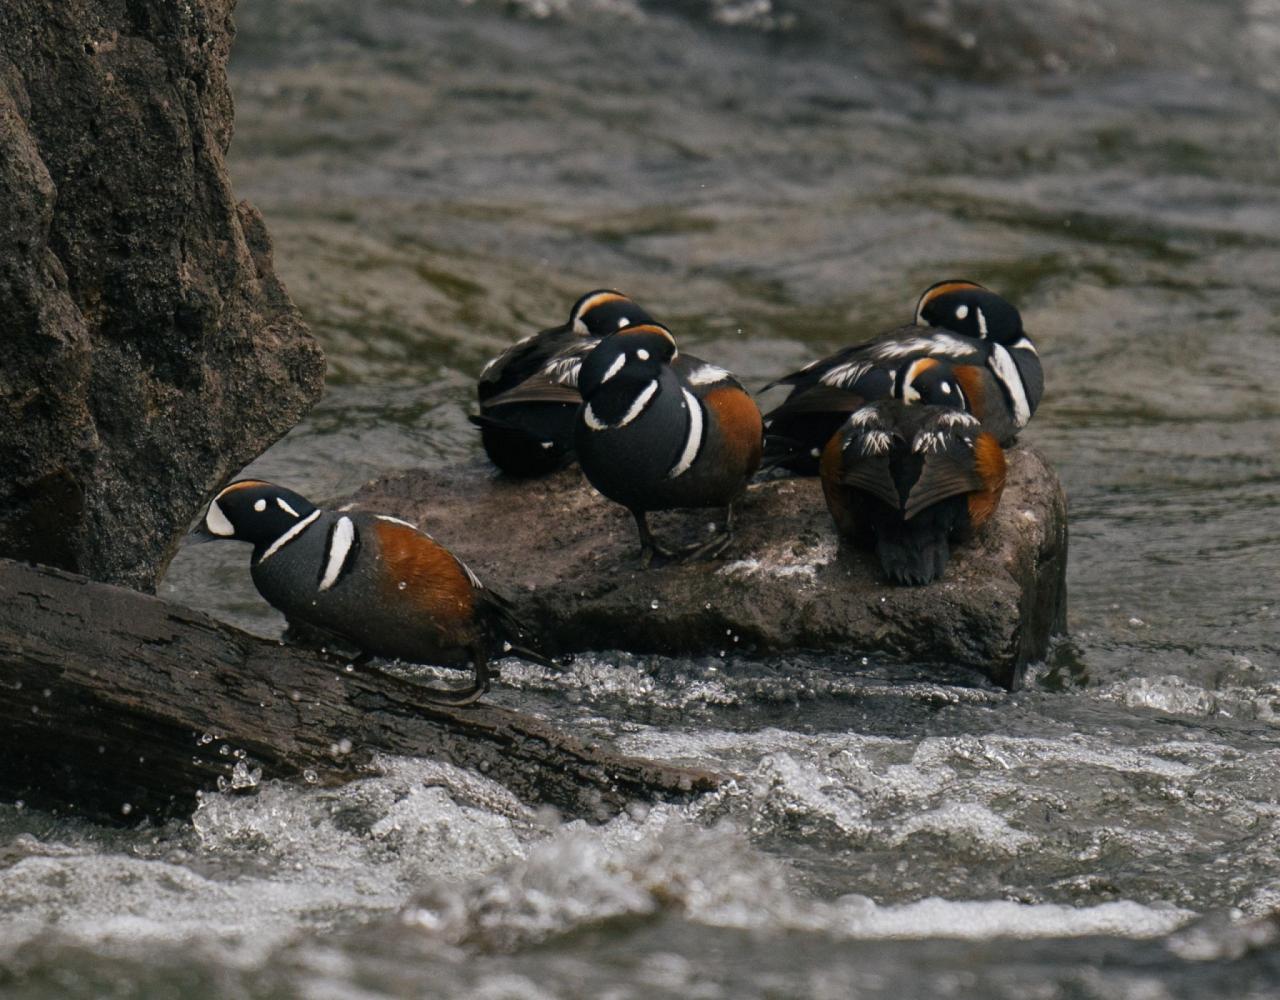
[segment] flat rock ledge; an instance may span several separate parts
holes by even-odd
[[[880,655],[920,664],[972,667],[1001,687],[1017,688],[1026,665],[1045,656],[1051,636],[1065,630],[1067,535],[1065,494],[1055,473],[1039,450],[1023,444],[1010,450],[1006,491],[995,519],[969,543],[956,547],[943,580],[919,588],[886,584],[874,554],[839,545],[817,479],[783,479],[754,483],[740,504],[735,540],[723,559],[639,570],[638,542],[632,516],[591,489],[576,466],[534,482],[509,480],[480,462],[453,468],[414,470],[374,479],[345,501],[357,507],[398,516],[420,525],[467,562],[485,581],[508,596],[551,653],[620,649],[676,655],[707,655],[730,649],[755,655],[801,650]],[[695,541],[714,512],[679,511],[650,518],[658,538],[672,543]]]

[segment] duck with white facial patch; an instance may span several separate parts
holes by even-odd
[[[581,398],[577,385],[581,361],[603,338],[614,333],[657,325],[651,314],[626,295],[611,289],[598,289],[581,296],[573,306],[567,322],[523,339],[486,365],[476,386],[481,412],[468,418],[481,429],[483,445],[492,462],[510,476],[525,477],[544,475],[567,464],[573,457],[574,420]],[[682,356],[676,364],[690,378],[712,379],[715,373],[728,374],[691,356]]]
[[[691,379],[675,367],[679,355],[671,332],[656,326],[634,329],[604,339],[584,361],[578,383],[584,400],[575,426],[575,447],[585,476],[600,493],[632,511],[642,542],[641,567],[647,567],[655,559],[712,557],[722,554],[732,540],[733,505],[758,467],[762,450],[763,429],[759,410],[749,395],[727,371],[698,361]],[[650,533],[646,514],[657,510],[725,507],[725,529],[707,541],[676,553],[660,545]]]
[[[900,327],[816,361],[766,387],[791,385],[790,395],[766,416],[767,450],[770,462],[801,475],[815,475],[823,448],[846,418],[868,402],[890,398],[905,399],[904,387],[915,365],[926,358],[955,365],[955,377],[970,395],[970,410],[1004,447],[1009,445],[1027,424],[1044,394],[1043,370],[1035,347],[1026,335],[1017,309],[998,295],[970,281],[950,280],[933,284],[919,297],[912,324]]]
[[[499,649],[545,664],[545,658],[518,645],[524,631],[504,598],[482,584],[472,571],[426,533],[399,518],[366,512],[322,510],[294,491],[260,480],[242,480],[225,487],[211,503],[200,527],[193,533],[199,540],[240,540],[254,546],[249,569],[258,592],[291,622],[332,636],[359,649],[362,661],[377,657],[446,666],[474,665],[472,683],[458,687],[422,686],[425,699],[454,706],[472,703],[489,690],[489,657]]]

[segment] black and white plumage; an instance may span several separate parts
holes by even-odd
[[[608,289],[597,289],[578,298],[566,323],[525,338],[486,365],[476,386],[481,412],[469,419],[481,429],[482,443],[492,462],[509,475],[521,477],[541,475],[563,466],[573,458],[573,421],[581,400],[577,387],[581,362],[604,337],[621,331],[658,326],[650,314],[623,293]],[[718,369],[687,355],[679,362],[686,375],[707,378]]]
[[[642,541],[641,565],[648,566],[654,556],[673,556],[652,537],[645,514],[650,511],[684,508],[726,507],[726,529],[714,538],[683,553],[687,557],[720,554],[731,540],[733,504],[758,466],[762,447],[762,422],[754,401],[728,372],[699,362],[692,369],[692,378],[681,373],[673,363],[679,357],[673,336],[662,327],[622,332],[602,340],[583,363],[579,383],[584,401],[575,424],[575,446],[584,475],[599,492],[633,512]]]
[[[654,319],[628,296],[611,289],[596,289],[581,296],[574,304],[565,323],[526,337],[486,364],[476,385],[480,413],[469,418],[480,428],[484,447],[492,462],[509,475],[522,477],[546,474],[571,460],[573,417],[581,400],[576,389],[577,371],[582,359],[600,338],[631,325],[650,323]]]
[[[1005,455],[994,435],[983,431],[977,418],[961,408],[889,399],[866,404],[849,417],[823,449],[820,472],[824,495],[840,535],[859,546],[874,549],[890,581],[921,585],[942,576],[949,559],[951,541],[964,539],[988,521],[998,505],[1005,481]]]
[[[1025,334],[1018,310],[998,295],[972,282],[951,279],[931,286],[919,298],[913,323],[900,327],[816,361],[768,386],[791,385],[790,395],[766,416],[767,452],[772,463],[804,475],[815,474],[823,447],[847,417],[868,402],[895,397],[909,403],[904,390],[913,365],[923,359],[942,360],[955,367],[956,376],[970,396],[970,410],[1003,445],[1009,445],[1032,417],[1044,393],[1043,371],[1035,346]]]
[[[384,514],[320,509],[293,491],[259,480],[242,480],[225,487],[211,503],[197,535],[206,540],[234,540],[252,543],[251,576],[261,596],[285,615],[291,624],[337,637],[359,649],[363,658],[379,657],[450,666],[474,664],[473,682],[458,688],[423,687],[428,700],[461,706],[477,700],[489,687],[488,660],[494,649],[520,641],[521,627],[512,614],[508,602],[488,588],[464,564],[416,526]],[[515,653],[542,659],[512,644]]]

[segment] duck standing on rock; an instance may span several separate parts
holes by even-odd
[[[816,361],[766,387],[791,385],[791,394],[766,416],[767,450],[772,465],[784,466],[799,475],[815,475],[823,448],[848,417],[870,401],[902,397],[913,364],[928,357],[952,364],[952,375],[968,396],[968,409],[1003,446],[1009,446],[1037,409],[1044,390],[1043,370],[1035,346],[1025,334],[1018,310],[999,295],[973,282],[955,279],[934,283],[919,297],[913,322]]]
[[[483,585],[471,570],[428,535],[407,522],[384,514],[322,510],[295,492],[267,482],[249,479],[229,484],[212,501],[196,536],[203,540],[234,540],[252,543],[251,574],[259,593],[290,621],[348,641],[360,650],[362,659],[381,657],[441,665],[475,665],[472,683],[461,687],[422,687],[427,700],[455,706],[473,703],[489,689],[489,656],[498,648],[546,664],[539,655],[515,645],[522,632],[505,599]]]
[[[942,576],[949,558],[951,541],[968,537],[992,518],[1004,487],[1006,469],[1004,452],[995,436],[983,429],[979,420],[966,409],[964,391],[948,363],[929,358],[917,361],[906,385],[906,399],[887,399],[866,404],[849,417],[823,449],[820,466],[822,489],[839,533],[861,547],[875,549],[886,574],[894,583],[925,584]]]
[[[744,388],[724,369],[701,362],[676,368],[680,356],[671,332],[653,323],[608,336],[584,359],[577,382],[584,402],[576,417],[574,444],[584,475],[600,493],[631,510],[640,533],[642,569],[658,558],[694,558],[720,555],[732,540],[733,505],[760,464],[764,431],[759,409]],[[651,510],[726,507],[724,530],[707,541],[676,553],[663,547],[652,537],[645,515]]]

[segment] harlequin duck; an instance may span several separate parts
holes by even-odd
[[[483,445],[492,462],[509,475],[523,477],[541,475],[559,468],[572,458],[573,417],[581,401],[575,386],[577,366],[600,338],[631,325],[653,322],[653,318],[628,296],[610,289],[595,289],[580,297],[573,305],[567,322],[523,339],[489,362],[482,371],[476,388],[481,412],[468,418],[481,429]]]
[[[977,418],[960,407],[936,405],[930,400],[957,396],[963,390],[945,371],[945,364],[934,361],[928,376],[920,381],[921,396],[913,405],[894,398],[867,404],[850,416],[824,447],[819,468],[824,494],[839,533],[861,547],[874,548],[890,581],[920,585],[941,577],[948,560],[950,540],[964,538],[987,522],[997,507],[1005,482],[1005,455],[995,436],[983,430]]]
[[[290,620],[358,646],[364,658],[381,657],[441,665],[475,664],[473,682],[463,687],[424,687],[428,700],[461,706],[476,701],[489,687],[488,656],[506,640],[518,640],[521,631],[507,601],[488,588],[464,564],[425,533],[405,521],[381,514],[321,510],[292,490],[258,480],[242,480],[225,487],[211,503],[196,536],[206,540],[237,540],[252,543],[251,575],[260,594]],[[543,662],[540,656],[513,645],[509,651]]]
[[[509,475],[523,478],[549,473],[571,461],[574,418],[581,400],[577,387],[579,369],[583,359],[606,335],[658,324],[649,313],[624,294],[605,288],[586,293],[574,304],[567,324],[543,331],[516,344],[484,367],[478,386],[481,413],[469,419],[481,428],[482,442],[492,462]],[[692,355],[681,355],[676,362],[677,370],[690,377],[711,367]]]
[[[724,369],[702,363],[683,376],[673,364],[679,357],[674,338],[665,328],[653,325],[616,334],[602,340],[584,360],[578,382],[584,401],[576,419],[574,443],[582,470],[596,490],[632,511],[642,544],[641,567],[648,567],[655,556],[691,558],[721,554],[732,539],[733,505],[761,460],[763,428],[758,407],[739,383]],[[645,515],[651,510],[726,507],[725,530],[706,542],[677,553],[661,546],[652,536]]]
[[[769,462],[802,475],[815,474],[823,446],[848,416],[869,401],[903,397],[903,384],[912,364],[923,358],[945,359],[955,366],[955,377],[969,395],[970,410],[1003,445],[1009,445],[1032,416],[1043,394],[1043,372],[1036,349],[1024,331],[1018,310],[998,295],[970,281],[950,280],[933,284],[918,299],[914,324],[892,329],[872,339],[837,352],[766,386],[792,385],[789,397],[766,416]]]

